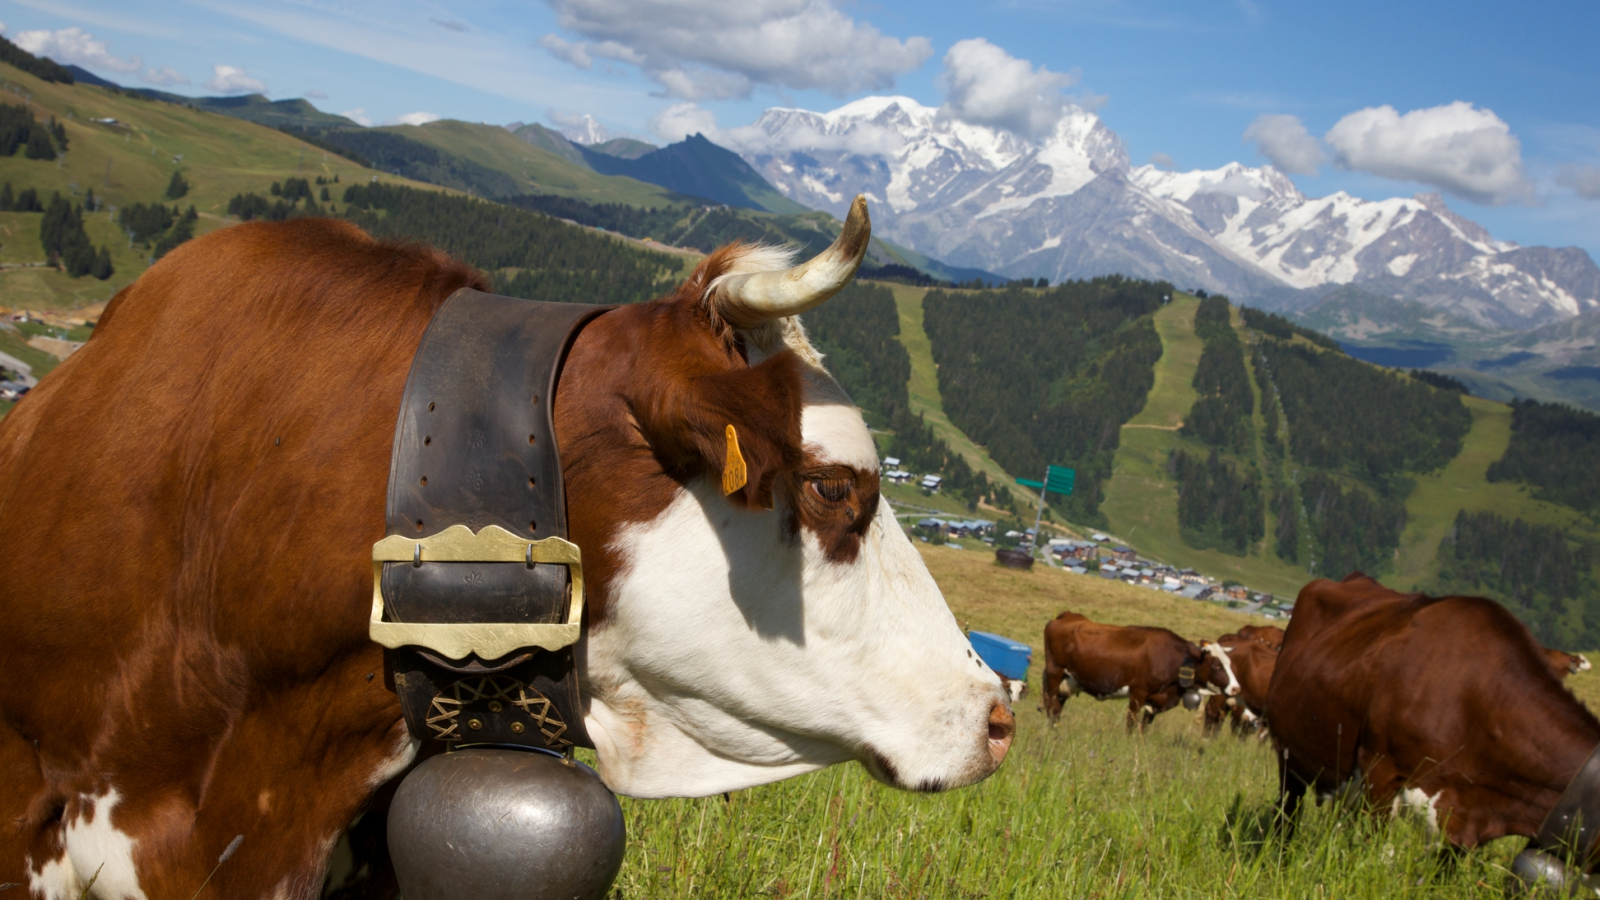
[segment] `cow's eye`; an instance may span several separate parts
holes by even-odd
[[[852,489],[852,482],[847,479],[814,479],[809,482],[813,490],[821,497],[830,502],[841,502],[848,498]]]

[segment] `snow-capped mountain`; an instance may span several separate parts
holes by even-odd
[[[1034,143],[1002,130],[955,121],[906,97],[872,97],[824,113],[780,107],[766,111],[752,126],[719,135],[788,198],[841,216],[855,193],[868,194],[879,233],[955,265],[978,267],[1013,277],[1073,278],[1115,273],[1170,280],[1181,287],[1203,287],[1263,306],[1292,309],[1310,304],[1336,286],[1358,283],[1367,292],[1424,303],[1491,328],[1528,328],[1600,306],[1600,270],[1581,249],[1524,248],[1492,238],[1482,227],[1452,212],[1436,194],[1369,202],[1342,193],[1308,199],[1279,171],[1233,163],[1216,170],[1179,173],[1131,166],[1122,140],[1091,112],[1071,107],[1051,134]]]

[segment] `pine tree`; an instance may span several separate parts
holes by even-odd
[[[102,245],[97,255],[89,274],[101,281],[108,280],[115,271],[112,264],[108,248]]]
[[[190,185],[183,177],[180,172],[175,171],[166,190],[165,198],[175,200],[185,196],[188,192]]]
[[[49,161],[57,158],[57,153],[46,131],[35,129],[30,132],[25,151],[25,156],[29,159]]]
[[[5,182],[2,188],[0,186],[0,211],[12,211],[15,201],[10,182]]]

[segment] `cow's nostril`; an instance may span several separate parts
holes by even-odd
[[[1001,702],[995,702],[989,717],[988,736],[990,752],[996,766],[1002,762],[1008,751],[1015,733],[1015,719],[1010,710]]]

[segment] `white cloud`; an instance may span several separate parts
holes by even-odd
[[[801,90],[816,89],[837,95],[890,88],[898,75],[917,69],[933,53],[930,42],[921,36],[901,40],[883,35],[875,28],[845,15],[828,0],[672,0],[546,0],[557,13],[562,28],[588,40],[575,44],[550,35],[539,42],[555,56],[586,69],[597,56],[638,66],[669,95],[689,100],[747,97],[756,84]]]
[[[1061,90],[1077,82],[1074,75],[1054,72],[1015,57],[981,37],[959,41],[944,56],[945,71],[940,79],[947,99],[940,109],[941,115],[973,124],[1003,128],[1027,138],[1039,138],[1051,132],[1071,103]]]
[[[0,22],[0,34],[6,33],[7,28],[4,22]]]
[[[443,28],[460,33],[464,33],[468,31],[467,26],[460,22],[452,20],[443,20],[436,18],[430,18],[431,23]]]
[[[547,117],[556,124],[563,135],[575,143],[590,145],[602,143],[610,139],[610,132],[591,115],[571,113],[552,109],[546,112]]]
[[[385,125],[405,125],[418,126],[440,120],[441,116],[430,112],[418,111],[391,118],[385,121]]]
[[[555,34],[548,34],[539,39],[539,44],[545,47],[552,56],[584,70],[590,70],[593,64],[593,60],[582,45],[566,41]]]
[[[1172,170],[1175,166],[1175,160],[1168,154],[1158,151],[1151,154],[1148,160],[1149,164],[1153,165],[1161,169]]]
[[[1292,174],[1317,175],[1319,166],[1328,162],[1328,155],[1317,139],[1311,136],[1298,117],[1291,115],[1261,115],[1243,132],[1243,140],[1255,144],[1260,155],[1264,156],[1278,169]]]
[[[139,76],[141,80],[149,84],[160,86],[166,86],[180,84],[187,85],[192,83],[189,77],[168,67],[149,67]]]
[[[213,77],[203,85],[204,89],[224,94],[255,93],[267,93],[268,87],[261,81],[248,75],[245,69],[226,65],[214,65],[213,70]]]
[[[711,111],[703,109],[691,102],[674,105],[651,118],[647,123],[650,131],[668,143],[674,143],[696,133],[711,135],[717,134],[715,115]]]
[[[1569,164],[1562,167],[1556,175],[1557,183],[1571,190],[1579,196],[1589,200],[1600,200],[1600,165]]]
[[[124,59],[111,55],[106,42],[95,40],[92,35],[75,26],[57,31],[34,30],[19,32],[14,41],[21,49],[38,56],[46,56],[60,63],[77,65],[91,69],[107,70],[124,74],[133,74],[143,67],[142,59],[137,55]]]
[[[1523,175],[1520,142],[1510,132],[1509,126],[1490,110],[1474,108],[1470,103],[1458,101],[1448,105],[1412,111],[1402,115],[1389,105],[1364,109],[1345,116],[1323,138],[1334,150],[1336,162],[1343,168],[1364,171],[1387,178],[1423,182],[1473,202],[1496,205],[1534,199],[1533,187]]]
[[[344,111],[338,114],[349,119],[364,127],[370,127],[374,124],[372,119],[367,116],[364,108],[357,108]]]
[[[311,89],[304,92],[303,96],[308,99],[320,100],[324,100],[328,99],[328,95],[320,90]]]

